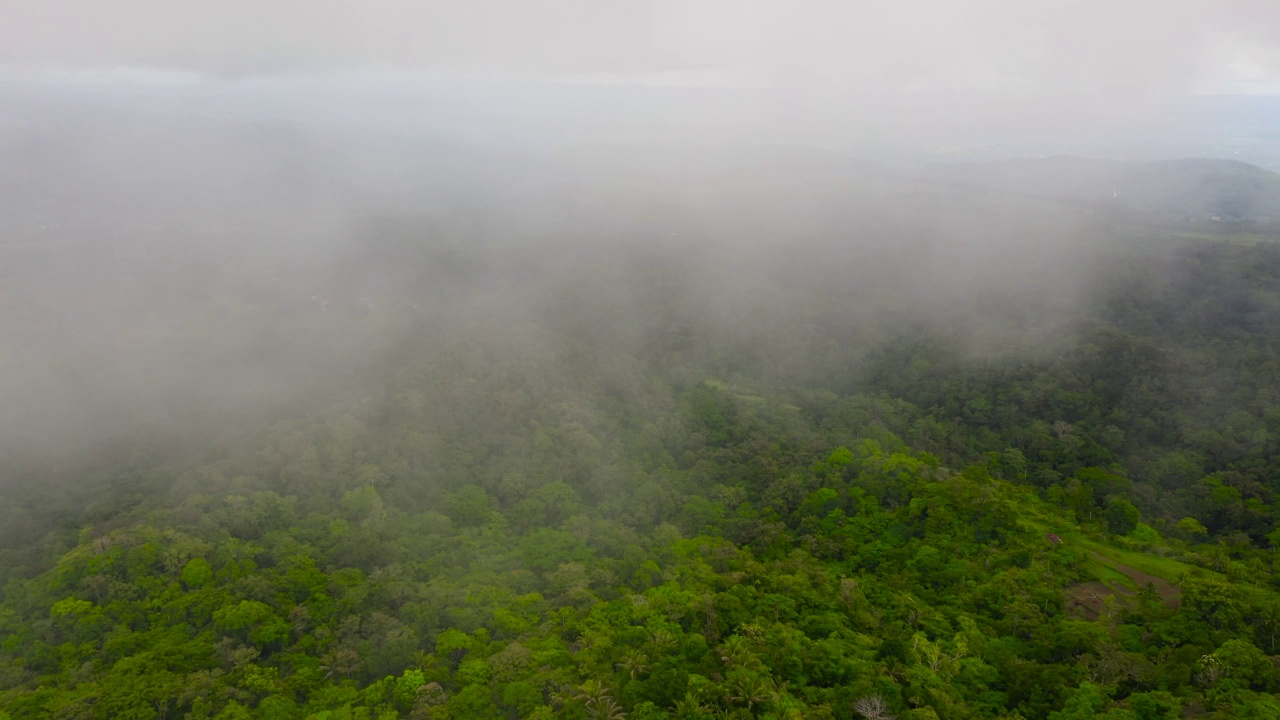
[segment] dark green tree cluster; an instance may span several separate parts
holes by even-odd
[[[1171,718],[1186,712],[1263,718],[1280,711],[1276,597],[1265,574],[1240,580],[1188,564],[1177,609],[1153,588],[1109,594],[1097,612],[1071,601],[1091,578],[1091,554],[1120,540],[1083,535],[1059,545],[1046,539],[1042,523],[1065,533],[1075,525],[1031,487],[993,477],[1008,458],[955,473],[865,417],[881,408],[877,401],[848,400],[841,413],[864,423],[814,422],[800,407],[712,383],[679,393],[673,427],[594,428],[574,424],[584,409],[568,409],[557,426],[530,425],[520,473],[498,473],[499,458],[438,457],[441,468],[418,467],[415,452],[452,454],[405,432],[406,422],[372,427],[383,408],[276,430],[255,452],[204,468],[185,499],[112,531],[90,531],[46,573],[7,585],[2,624],[3,707],[12,718],[381,718],[1044,717]],[[437,496],[413,496],[399,473],[434,472],[468,461],[475,466]],[[1202,561],[1192,546],[1154,534],[1146,540]],[[599,476],[631,472],[609,490]],[[1132,508],[1116,505],[1119,522],[1128,524]],[[226,479],[240,464],[258,473]],[[1082,480],[1105,482],[1097,470]]]

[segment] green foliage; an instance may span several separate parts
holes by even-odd
[[[480,525],[489,519],[491,511],[491,500],[483,488],[475,485],[467,485],[449,497],[446,506],[446,513],[454,523],[462,527],[472,527]]]
[[[1102,688],[1093,683],[1086,682],[1081,684],[1069,698],[1061,710],[1050,714],[1048,720],[1089,720],[1098,716],[1099,711],[1106,705],[1106,697],[1103,693]]]
[[[540,571],[548,571],[568,563],[581,561],[587,559],[591,553],[589,547],[570,532],[545,528],[541,528],[524,536],[519,543],[519,548],[525,567]]]
[[[1149,545],[1158,543],[1163,539],[1159,532],[1147,524],[1139,522],[1133,530],[1129,533],[1129,537],[1134,540],[1145,545]]]
[[[88,601],[76,598],[65,598],[51,605],[51,613],[54,617],[69,616],[81,616],[87,614],[93,610],[93,603]]]
[[[1236,638],[1227,641],[1212,654],[1213,664],[1220,668],[1225,677],[1238,681],[1241,685],[1258,690],[1268,690],[1276,687],[1277,679],[1280,679],[1280,670],[1273,661],[1247,640]]]
[[[419,668],[406,669],[396,681],[394,692],[394,697],[397,704],[402,710],[407,710],[413,707],[418,697],[418,691],[427,684],[425,674]]]
[[[1128,535],[1137,529],[1140,519],[1140,513],[1134,505],[1126,500],[1117,498],[1110,501],[1105,514],[1106,523],[1109,531],[1118,535]]]
[[[243,600],[236,604],[226,606],[212,613],[213,627],[222,632],[247,640],[260,647],[282,642],[288,638],[290,627],[266,604],[251,600]]]
[[[210,584],[214,579],[213,569],[207,561],[201,558],[193,558],[183,566],[180,577],[183,584],[189,588],[198,589]]]
[[[1202,540],[1208,535],[1208,531],[1200,521],[1193,517],[1184,517],[1176,523],[1176,529],[1183,537],[1190,541],[1198,541]]]
[[[265,698],[260,702],[254,716],[260,720],[293,720],[300,717],[298,705],[292,698],[281,695],[273,695]]]
[[[1100,306],[1061,346],[982,359],[988,341],[943,328],[902,327],[890,312],[833,338],[826,330],[860,304],[840,273],[818,291],[759,284],[761,293],[794,292],[786,321],[761,319],[771,303],[750,306],[744,326],[672,330],[698,302],[629,285],[642,312],[617,318],[606,302],[474,324],[414,313],[415,334],[367,373],[377,381],[326,397],[333,406],[214,442],[189,457],[151,457],[142,443],[100,469],[123,489],[32,551],[0,554],[0,719],[13,718],[637,718],[1078,718],[1275,717],[1280,630],[1277,592],[1275,351],[1280,335],[1261,311],[1244,330],[1223,327],[1221,307],[1239,280],[1269,304],[1279,260],[1273,250],[1188,252],[1175,259],[1197,291],[1163,285],[1138,262],[1119,262]],[[144,502],[122,477],[163,486]]]

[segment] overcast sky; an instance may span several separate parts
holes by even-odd
[[[509,76],[589,81],[639,77],[688,84],[777,83],[887,89],[965,89],[1109,93],[1231,92],[1271,88],[1280,54],[1270,49],[1280,38],[1280,4],[1271,0],[627,0],[6,0],[0,34],[0,63],[29,72],[50,68],[164,67],[235,76],[280,73],[328,73],[337,70],[462,70]]]

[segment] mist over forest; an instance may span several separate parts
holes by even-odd
[[[792,15],[767,2],[676,11],[659,1],[618,8],[503,9],[541,42],[463,11],[382,1],[351,17],[340,2],[302,23],[286,2],[264,4],[250,37],[233,8],[174,14],[146,1],[113,14],[77,0],[58,0],[68,17],[34,6],[0,31],[0,243],[0,718],[353,720],[829,718],[843,720],[1280,718],[1280,106],[1271,92],[1273,16],[1240,2],[1210,13],[1188,3],[1124,5],[1108,26],[1090,20],[1101,4],[1022,10],[1000,0],[976,3],[983,24],[932,0],[862,15],[816,2]]]

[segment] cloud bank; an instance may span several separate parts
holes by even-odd
[[[631,2],[590,0],[471,0],[467,2],[390,0],[114,0],[20,0],[0,25],[0,63],[25,67],[98,67],[124,65],[190,69],[225,75],[328,72],[356,68],[419,70],[446,68],[535,77],[584,74],[725,73],[774,83],[884,89],[964,89],[1104,93],[1212,91],[1271,81],[1278,58],[1268,47],[1280,34],[1280,6],[1264,0],[1054,0],[905,0],[898,2],[819,0],[639,0]]]

